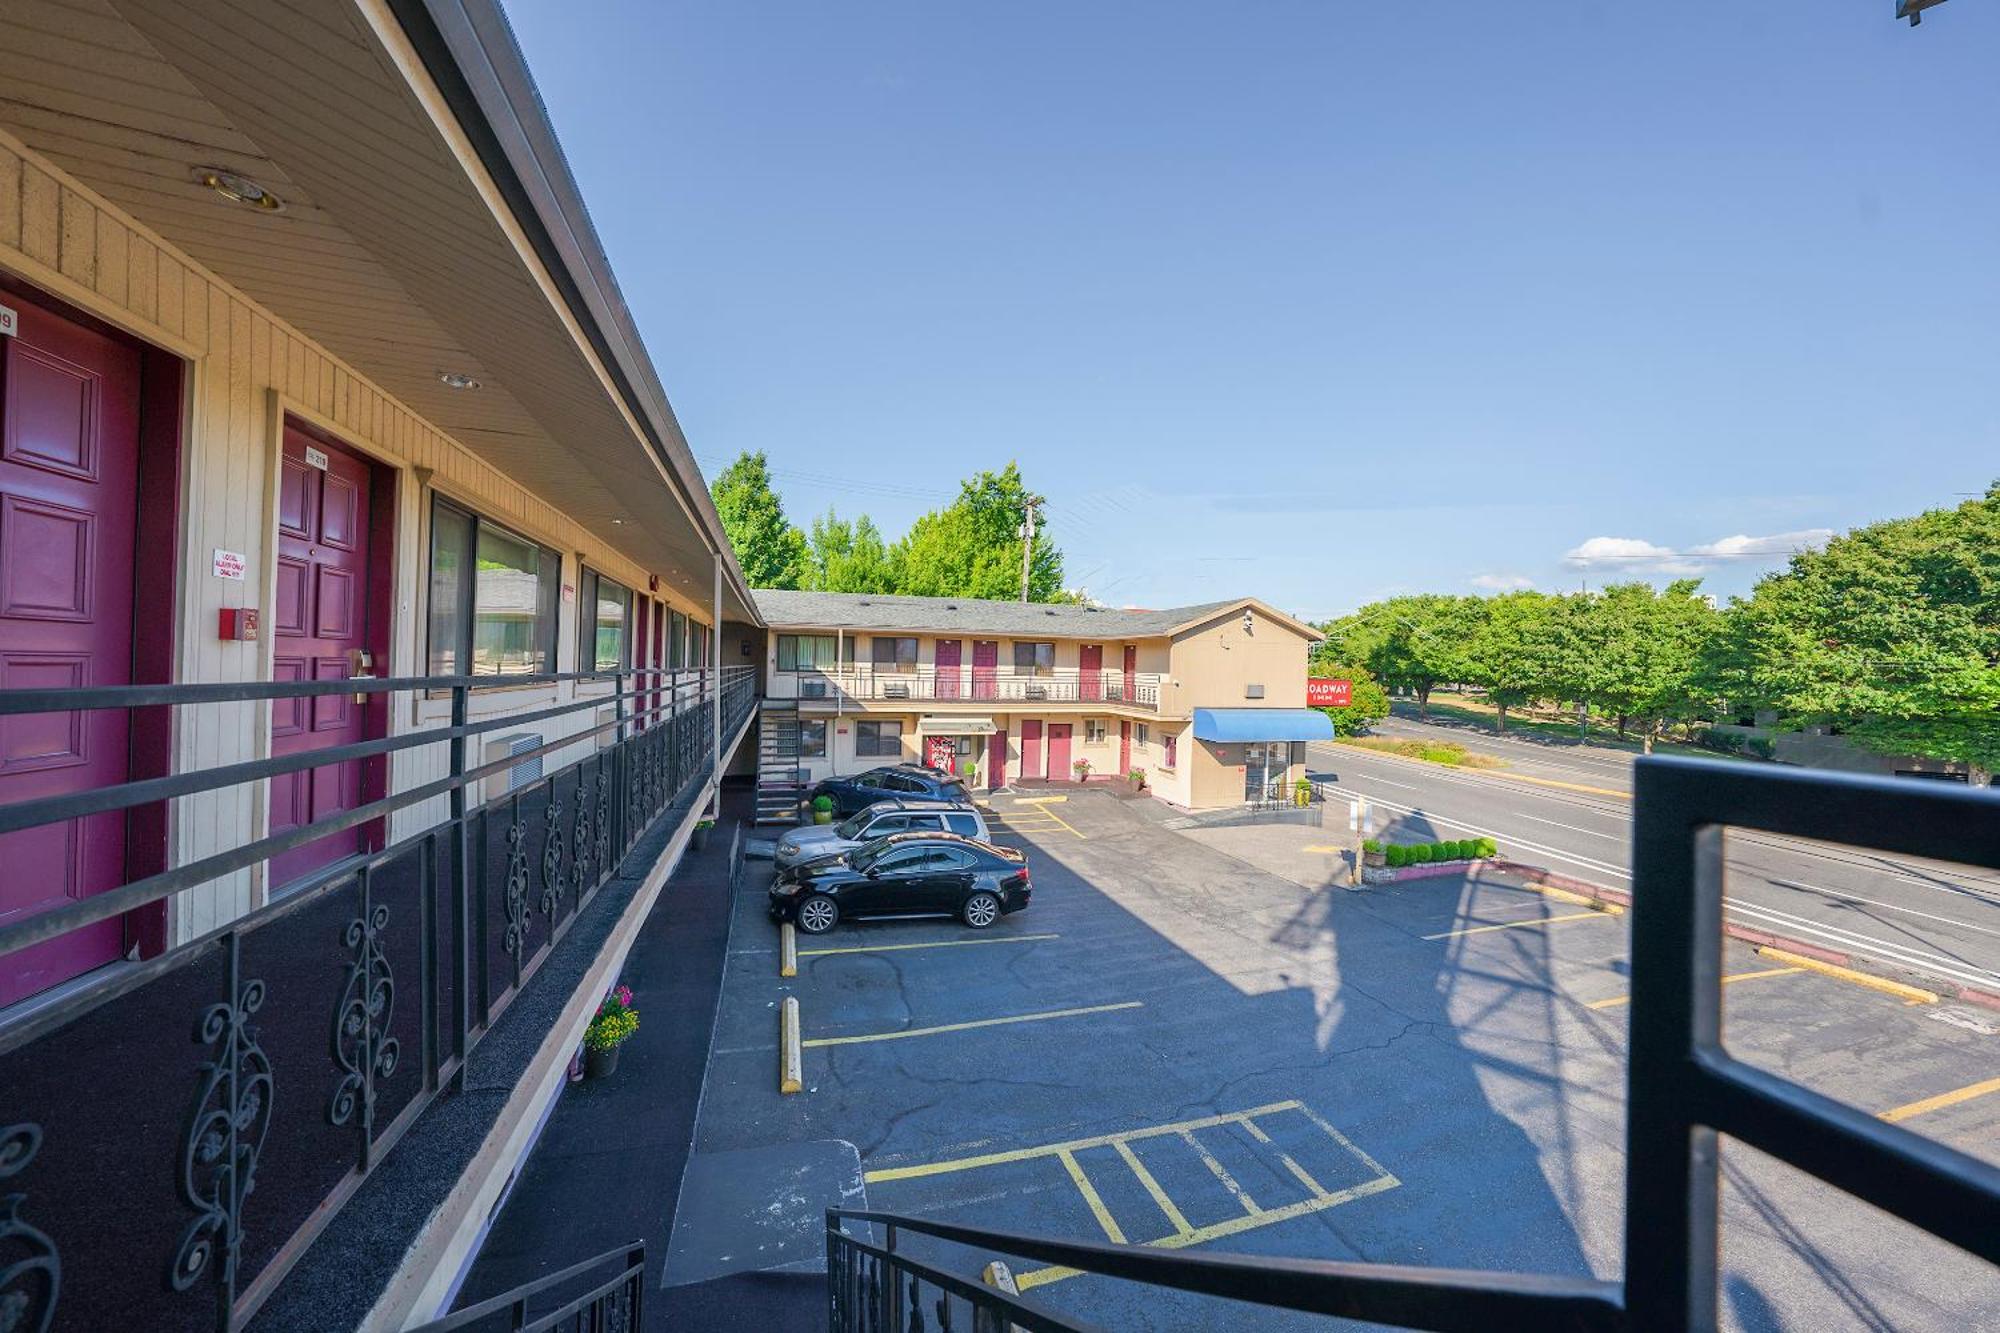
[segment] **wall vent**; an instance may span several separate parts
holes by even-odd
[[[536,754],[502,771],[488,776],[482,782],[482,799],[490,800],[538,781],[543,775],[543,755]],[[487,739],[484,745],[482,765],[496,763],[539,748],[546,738],[540,733],[518,732]]]
[[[1261,699],[1265,697],[1265,688],[1262,684],[1251,683],[1245,685],[1245,697],[1251,699]]]

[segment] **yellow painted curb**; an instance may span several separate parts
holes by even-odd
[[[795,977],[797,972],[797,955],[795,927],[789,921],[780,925],[780,964],[779,975],[786,978]]]
[[[1037,805],[1053,803],[1064,803],[1068,799],[1066,795],[1043,796],[1020,798],[1015,798],[1015,805]]]
[[[1911,1004],[1936,1004],[1940,998],[1937,993],[1776,948],[1766,946],[1757,948],[1758,955],[1833,977],[1900,998]]]
[[[1613,915],[1623,914],[1625,909],[1620,905],[1563,889],[1540,885],[1530,885],[1534,890],[1544,896],[1563,903],[1584,906]]]
[[[783,1095],[802,1092],[802,1057],[800,1037],[800,1011],[796,997],[786,996],[781,1005],[781,1064],[779,1090]]]

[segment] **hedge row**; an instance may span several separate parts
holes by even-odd
[[[1482,837],[1476,839],[1445,841],[1412,845],[1392,844],[1385,846],[1373,838],[1364,842],[1364,852],[1382,852],[1390,868],[1493,857],[1498,855],[1494,839]]]

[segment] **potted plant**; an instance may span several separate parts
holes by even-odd
[[[704,819],[697,822],[694,828],[691,839],[693,849],[699,852],[706,849],[709,838],[710,832],[714,826],[715,821],[711,819]]]
[[[821,825],[833,823],[833,800],[828,796],[822,795],[814,798],[812,802],[813,822]]]
[[[616,1070],[621,1045],[634,1034],[639,1024],[639,1018],[632,1004],[633,997],[629,987],[621,985],[606,994],[584,1035],[586,1077],[592,1079],[605,1078]]]
[[[1133,768],[1128,772],[1127,777],[1135,791],[1144,791],[1146,787],[1146,774],[1143,768]]]
[[[1294,784],[1294,801],[1295,805],[1302,808],[1309,805],[1312,789],[1310,780],[1301,776]]]
[[[1085,758],[1078,758],[1071,764],[1076,780],[1081,783],[1087,782],[1092,768],[1090,761]]]
[[[1362,844],[1362,850],[1365,864],[1372,867],[1385,867],[1388,862],[1381,842],[1376,839],[1365,839]]]
[[[968,759],[960,767],[961,775],[965,784],[969,788],[976,786],[977,770],[977,765],[974,760]]]

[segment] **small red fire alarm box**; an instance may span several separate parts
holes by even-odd
[[[259,613],[257,607],[245,608],[222,608],[219,617],[219,638],[226,641],[254,641],[258,639]]]

